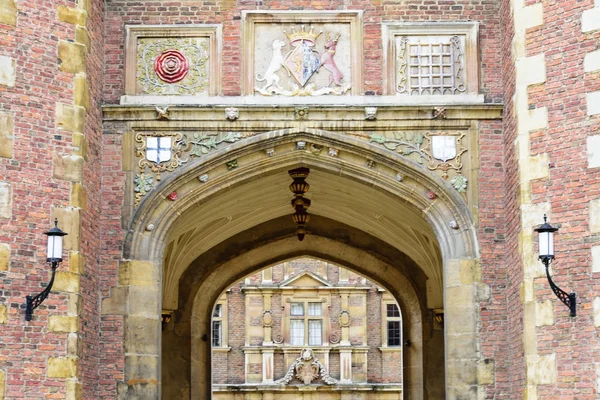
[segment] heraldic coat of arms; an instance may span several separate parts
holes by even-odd
[[[264,74],[257,73],[255,77],[256,81],[265,83],[255,87],[255,91],[263,95],[268,96],[277,94],[289,96],[316,96],[329,94],[340,95],[346,93],[351,87],[351,83],[344,80],[343,74],[338,67],[335,60],[336,49],[341,35],[337,34],[334,38],[328,32],[325,36],[324,49],[321,54],[316,50],[318,40],[323,31],[315,33],[312,26],[308,32],[303,25],[301,30],[292,29],[292,33],[284,32],[288,39],[291,49],[284,54],[284,50],[287,46],[285,42],[277,38],[271,43],[272,58]],[[322,70],[329,72],[328,84],[318,88],[316,83],[311,82],[311,78]],[[286,87],[281,86],[279,72],[283,69],[291,79]]]

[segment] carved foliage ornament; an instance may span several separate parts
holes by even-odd
[[[449,171],[453,170],[456,174],[451,183],[455,189],[461,193],[466,191],[467,180],[462,174],[463,165],[461,157],[468,150],[463,144],[465,133],[460,132],[452,133],[447,132],[433,133],[429,132],[425,133],[417,132],[392,132],[389,134],[383,134],[375,133],[371,135],[370,141],[381,145],[390,150],[395,151],[406,157],[426,166],[430,171],[440,171],[443,178],[448,180],[449,176]]]
[[[192,159],[201,157],[217,149],[224,143],[233,143],[252,135],[238,132],[224,132],[220,133],[202,132],[191,132],[187,133],[173,132],[139,132],[135,134],[136,148],[136,155],[138,159],[138,172],[134,178],[135,206],[137,207],[145,195],[154,188],[155,184],[162,179],[161,174],[171,172]]]

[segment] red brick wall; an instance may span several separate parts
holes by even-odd
[[[587,169],[586,137],[593,133],[597,134],[600,127],[599,115],[588,117],[586,113],[585,93],[600,90],[600,75],[596,73],[583,75],[583,58],[586,53],[599,48],[600,32],[585,34],[581,32],[581,13],[593,7],[593,1],[585,0],[580,2],[557,2],[544,1],[544,25],[529,31],[527,35],[527,55],[545,54],[546,66],[546,84],[530,88],[530,107],[548,107],[549,129],[531,134],[531,154],[547,152],[550,160],[549,179],[536,182],[532,185],[532,203],[550,202],[553,222],[563,224],[555,239],[556,260],[553,264],[554,280],[563,290],[576,292],[578,297],[577,317],[573,319],[568,317],[568,310],[552,293],[545,278],[536,280],[536,298],[540,301],[552,299],[555,309],[555,326],[537,327],[538,354],[556,353],[558,376],[556,384],[538,387],[539,396],[557,396],[587,399],[598,398],[595,389],[595,374],[589,372],[600,359],[600,339],[592,325],[593,317],[592,300],[598,295],[597,276],[591,274],[591,245],[600,243],[598,235],[590,235],[588,205],[590,200],[600,198],[600,169]]]
[[[105,124],[104,131],[112,133],[103,135],[103,154],[102,173],[103,177],[101,215],[102,228],[101,235],[101,249],[99,257],[102,270],[100,275],[101,283],[100,299],[110,297],[110,288],[117,286],[119,261],[123,256],[122,239],[125,235],[125,231],[121,226],[121,210],[124,200],[125,175],[122,171],[122,131]],[[99,398],[107,400],[116,398],[116,381],[124,380],[123,317],[111,315],[101,315],[100,320],[100,330],[102,335],[100,339],[98,371],[99,377]]]
[[[14,150],[12,159],[0,158],[0,180],[12,184],[12,217],[8,219],[0,218],[0,242],[9,244],[11,248],[9,271],[0,272],[0,303],[8,308],[8,324],[0,326],[0,367],[7,373],[5,398],[63,398],[66,390],[65,379],[47,378],[47,361],[49,357],[66,357],[67,333],[53,333],[48,331],[48,316],[67,316],[67,295],[53,292],[41,307],[35,310],[32,322],[25,322],[22,306],[26,295],[35,295],[45,287],[49,279],[49,267],[45,261],[46,236],[42,234],[50,227],[51,208],[69,206],[71,195],[71,183],[53,177],[52,153],[67,155],[73,153],[73,141],[71,132],[56,129],[56,103],[73,104],[73,82],[74,74],[60,71],[57,57],[59,40],[74,42],[75,38],[75,26],[57,20],[58,6],[77,7],[77,1],[59,0],[49,1],[17,1],[18,13],[16,27],[0,24],[0,55],[17,59],[16,87],[0,86],[0,111],[14,114]],[[91,108],[87,114],[85,134],[89,142],[88,160],[84,166],[84,184],[87,190],[87,205],[83,215],[81,250],[86,256],[86,274],[81,279],[83,311],[87,318],[85,323],[80,323],[83,357],[80,364],[80,375],[86,396],[95,398],[98,326],[97,259],[99,221],[100,151],[101,115],[99,110],[102,88],[103,1],[99,0],[94,3],[89,25],[90,33],[96,41],[90,51],[87,68],[89,78],[92,83]],[[69,271],[68,253],[66,250],[59,271]]]
[[[479,126],[480,163],[479,186],[480,190],[479,201],[479,219],[478,236],[480,245],[482,278],[484,284],[488,285],[490,289],[490,297],[488,301],[481,303],[481,321],[482,357],[494,359],[496,371],[496,381],[495,385],[487,389],[488,396],[502,393],[507,387],[507,360],[506,342],[509,325],[506,307],[507,274],[505,260],[506,231],[505,227],[504,192],[504,178],[505,172],[504,159],[505,149],[502,122],[482,122]]]
[[[504,100],[503,132],[504,146],[504,195],[503,199],[506,237],[505,246],[505,255],[501,260],[500,265],[505,264],[507,275],[505,297],[505,308],[508,319],[508,326],[507,345],[504,352],[499,346],[494,349],[496,359],[506,359],[505,374],[496,377],[496,385],[500,392],[519,396],[525,381],[525,368],[522,341],[523,326],[522,315],[522,306],[520,296],[520,286],[523,279],[523,269],[518,248],[518,235],[520,228],[520,211],[518,202],[519,174],[515,152],[516,124],[514,109],[513,96],[515,92],[515,68],[512,56],[513,21],[510,1],[503,1],[500,14],[502,30],[501,38],[503,61],[502,67]]]
[[[82,344],[82,352],[80,360],[81,380],[83,388],[83,396],[87,399],[98,398],[99,382],[98,376],[100,349],[100,299],[99,294],[102,277],[103,269],[100,263],[101,243],[100,234],[103,230],[101,215],[102,195],[101,191],[102,177],[101,173],[103,160],[102,115],[101,111],[102,99],[103,67],[104,31],[104,1],[91,1],[91,12],[88,16],[88,30],[91,42],[87,60],[87,73],[90,89],[90,108],[86,115],[85,136],[88,141],[87,161],[84,165],[84,183],[86,191],[86,207],[82,214],[82,222],[81,249],[85,259],[85,271],[81,276],[80,284],[83,301],[83,308],[80,329]],[[119,359],[112,359],[113,364]]]

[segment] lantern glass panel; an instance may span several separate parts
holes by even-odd
[[[47,255],[47,259],[62,260],[63,241],[63,237],[59,235],[48,235]]]
[[[553,232],[539,232],[539,256],[541,257],[550,256],[554,256],[553,236]]]

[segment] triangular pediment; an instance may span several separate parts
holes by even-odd
[[[315,287],[332,286],[329,281],[309,271],[302,271],[284,280],[286,281],[281,282],[280,287]]]

